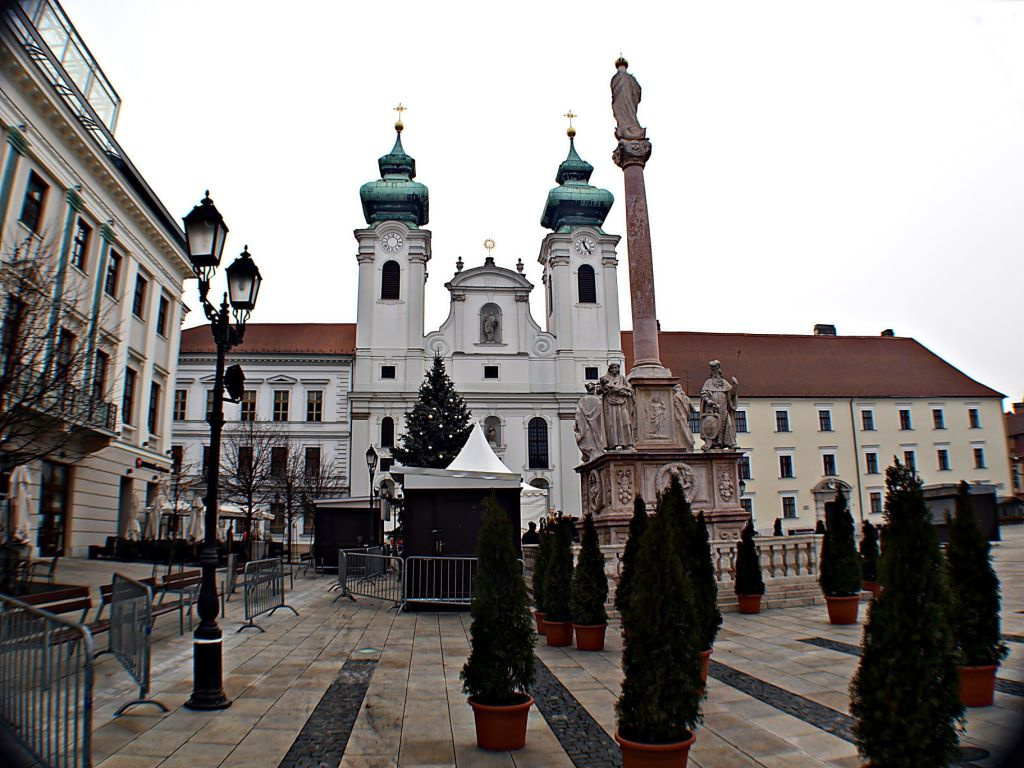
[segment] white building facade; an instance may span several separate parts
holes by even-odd
[[[0,175],[0,235],[5,269],[22,253],[40,253],[51,262],[54,306],[67,306],[67,312],[54,312],[52,335],[86,356],[82,380],[74,383],[82,394],[66,425],[75,435],[64,449],[31,464],[34,542],[38,555],[79,554],[120,532],[125,512],[136,496],[142,504],[153,498],[170,465],[171,402],[168,393],[175,380],[181,323],[186,310],[181,300],[184,280],[192,276],[181,229],[113,138],[120,100],[58,3],[53,0],[24,0],[6,5],[0,24],[0,129],[5,137]]]

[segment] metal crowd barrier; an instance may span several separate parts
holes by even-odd
[[[473,578],[477,564],[477,558],[466,556],[438,557],[430,556],[409,556],[405,561],[404,603],[422,603],[461,606],[470,604],[472,597]]]
[[[400,607],[403,601],[402,559],[372,552],[339,550],[338,557],[338,579],[339,597],[347,597],[353,601],[357,595],[391,602]]]
[[[152,613],[152,592],[148,586],[119,573],[114,573],[110,607],[109,649],[139,686],[139,697],[122,705],[115,713],[115,717],[120,715],[131,706],[142,704],[153,704],[166,713],[168,708],[156,700],[147,698],[150,684]]]
[[[91,768],[92,709],[94,676],[93,667],[93,640],[88,628],[32,607],[12,598],[0,594],[0,726],[46,768]]]
[[[253,619],[264,613],[272,614],[279,608],[286,608],[299,615],[298,611],[284,602],[284,577],[283,560],[279,558],[269,558],[269,559],[248,561],[245,566],[243,581],[243,592],[244,614],[246,621],[236,632],[252,627],[264,632],[263,628],[254,623]]]

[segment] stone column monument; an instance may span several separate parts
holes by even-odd
[[[626,541],[635,495],[640,494],[652,509],[658,493],[666,488],[673,476],[678,477],[695,512],[703,510],[713,538],[735,538],[748,516],[740,505],[738,450],[732,425],[738,381],[725,382],[717,360],[709,363],[711,376],[693,400],[661,362],[655,306],[652,249],[643,169],[651,154],[652,146],[636,114],[642,91],[623,58],[618,59],[611,87],[617,145],[612,158],[624,173],[629,274],[633,330],[633,367],[624,378],[617,362],[612,362],[593,393],[585,395],[577,418],[587,423],[583,413],[597,414],[592,401],[597,394],[603,399],[604,445],[594,445],[595,429],[580,429],[578,438],[585,462],[576,468],[581,475],[583,512],[593,515],[603,544],[618,544]],[[687,418],[700,402],[702,448],[696,451]]]

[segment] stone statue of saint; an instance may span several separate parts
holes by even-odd
[[[605,448],[605,432],[602,399],[595,394],[596,386],[593,382],[587,382],[586,387],[586,394],[581,397],[578,403],[575,418],[574,432],[577,443],[585,462],[602,454]]]
[[[482,335],[484,343],[496,343],[500,342],[500,319],[498,314],[492,310],[488,310],[484,312],[482,319]]]
[[[634,391],[620,371],[620,365],[611,362],[606,373],[599,381],[597,389],[603,400],[604,419],[607,449],[618,450],[633,448],[633,431]]]
[[[679,425],[685,447],[692,450],[694,445],[694,437],[691,430],[689,420],[691,414],[693,410],[693,406],[692,402],[685,392],[680,384],[676,384],[673,388],[673,413],[676,420]]]
[[[612,110],[617,124],[615,135],[619,140],[634,140],[646,138],[646,130],[638,123],[637,108],[641,98],[641,87],[634,77],[627,71],[628,63],[621,58],[616,62],[617,70],[611,81],[612,101]]]
[[[737,448],[735,425],[738,383],[735,377],[728,383],[722,375],[720,361],[714,360],[709,362],[710,376],[702,386],[700,403],[701,415],[701,435],[704,441],[703,450],[728,450]]]

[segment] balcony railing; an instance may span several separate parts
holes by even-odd
[[[79,425],[112,433],[116,431],[117,407],[112,403],[92,396],[69,383],[55,382],[44,374],[22,370],[21,374],[6,381],[0,381],[0,409],[19,408],[34,412],[45,418],[63,421],[71,425]]]

